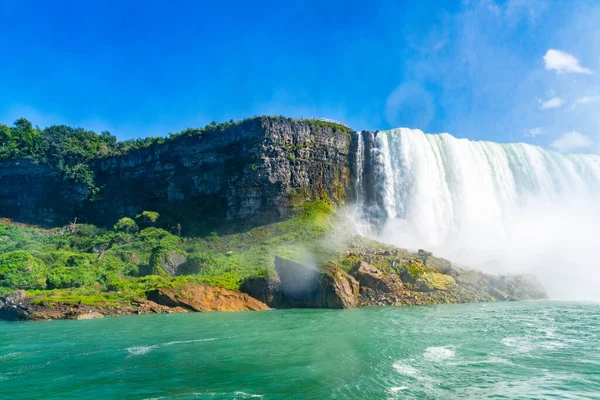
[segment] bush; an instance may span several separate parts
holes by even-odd
[[[48,276],[48,289],[71,288],[75,288],[89,285],[98,281],[98,276],[92,269],[80,268],[59,267],[51,270]]]
[[[125,217],[126,218],[121,218],[113,227],[114,231],[119,232],[121,232],[129,234],[134,234],[138,232],[139,228],[135,221],[133,219]]]
[[[0,255],[0,286],[9,287],[13,289],[46,289],[46,284],[47,268],[42,261],[32,256],[28,251],[19,250]]]
[[[160,216],[159,213],[151,211],[143,211],[142,213],[138,214],[135,218],[135,219],[140,227],[144,228],[154,226],[157,222]]]

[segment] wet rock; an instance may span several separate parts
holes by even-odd
[[[395,273],[391,271],[384,275],[378,268],[363,261],[359,261],[356,265],[349,273],[356,278],[360,285],[360,290],[359,305],[363,306],[384,305],[390,305],[395,304],[399,301],[399,297],[403,295],[404,291],[403,284],[400,278]]]
[[[282,302],[281,291],[281,283],[278,275],[268,277],[254,278],[245,281],[241,286],[240,290],[245,293],[263,302],[269,306],[275,308],[280,307]]]
[[[320,269],[303,265],[293,261],[277,257],[275,261],[276,270],[279,276],[282,306],[287,307],[310,308],[349,308],[358,306],[359,284],[355,279],[341,269],[332,267]]]
[[[370,289],[376,292],[388,293],[400,291],[402,289],[403,285],[401,280],[395,273],[391,272],[385,275],[377,268],[363,261],[359,261],[355,267],[349,273],[356,278],[360,285],[361,289]]]

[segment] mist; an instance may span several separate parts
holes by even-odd
[[[489,273],[532,273],[540,279],[552,298],[587,300],[600,298],[600,252],[598,246],[600,235],[600,157],[595,155],[563,155],[531,145],[476,142],[455,138],[449,135],[428,135],[416,130],[399,129],[380,132],[374,144],[371,170],[376,181],[371,190],[375,190],[374,202],[362,205],[362,220],[372,215],[386,215],[378,230],[362,228],[362,232],[380,241],[413,250],[423,248],[459,264]]]

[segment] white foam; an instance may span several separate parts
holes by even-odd
[[[455,357],[455,350],[450,346],[445,346],[443,347],[429,347],[425,350],[424,354],[424,358],[429,361],[437,362],[453,358]]]
[[[5,355],[0,355],[0,360],[5,360],[15,358],[21,354],[23,354],[20,352],[11,352],[13,353],[3,354]]]
[[[409,365],[403,363],[399,361],[397,361],[393,364],[393,368],[399,373],[403,375],[412,376],[419,374],[419,371],[413,367]]]
[[[160,347],[156,345],[154,346],[136,346],[125,349],[129,352],[130,355],[143,355],[148,353],[152,350],[157,348]]]
[[[406,386],[402,386],[398,387],[391,387],[389,390],[390,393],[393,394],[397,393],[401,391],[407,390],[409,388]]]
[[[235,392],[236,397],[237,396],[242,396],[242,398],[264,398],[264,396],[263,395],[253,394],[246,393],[242,391],[239,391]]]
[[[144,355],[155,349],[165,347],[181,344],[187,344],[191,343],[204,342],[218,340],[217,338],[206,338],[204,339],[198,339],[182,341],[177,341],[167,342],[162,344],[146,346],[136,346],[130,347],[126,349],[128,353],[132,356]]]
[[[549,341],[547,340],[539,342],[533,342],[529,339],[524,337],[508,337],[501,340],[502,343],[506,346],[512,348],[519,353],[526,353],[535,350],[543,349],[546,350],[559,349],[569,347],[569,345],[563,342],[554,340],[555,341]]]

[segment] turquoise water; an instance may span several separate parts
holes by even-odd
[[[342,310],[281,310],[262,312],[138,316],[85,321],[60,321],[33,323],[0,322],[0,399],[64,399],[68,398],[129,399],[173,398],[178,399],[335,399],[440,399],[457,398],[536,399],[545,398],[568,399],[600,398],[600,303],[533,302]]]

